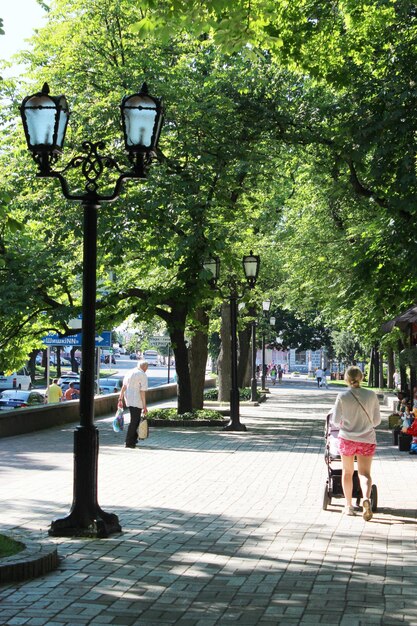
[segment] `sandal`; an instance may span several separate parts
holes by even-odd
[[[369,521],[372,519],[373,515],[370,502],[367,498],[366,500],[364,500],[362,504],[363,508],[363,512],[362,516],[365,521]]]

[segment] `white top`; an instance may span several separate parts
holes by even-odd
[[[323,375],[323,370],[320,368],[316,370],[316,378],[321,378]]]
[[[339,436],[348,440],[374,444],[376,441],[376,437],[374,427],[381,423],[381,419],[379,403],[377,396],[372,390],[360,388],[350,388],[337,396],[332,419],[333,423],[340,426]],[[364,408],[359,403],[354,396],[359,399]]]
[[[143,405],[141,395],[141,391],[147,391],[148,387],[148,379],[146,374],[141,368],[135,368],[127,373],[122,384],[126,386],[125,397],[126,405],[134,407],[143,408]]]

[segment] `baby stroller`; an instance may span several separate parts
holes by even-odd
[[[332,498],[340,498],[344,497],[342,485],[342,474],[341,459],[338,440],[339,428],[331,422],[332,412],[326,416],[325,431],[325,459],[328,469],[328,477],[326,483],[323,500],[323,510],[327,510],[328,506],[331,504]],[[356,499],[356,504],[358,507],[363,494],[360,485],[358,472],[355,470],[353,476],[353,498]],[[378,497],[376,485],[372,485],[370,500],[371,508],[374,513],[377,511],[377,503]],[[338,467],[332,467],[332,463],[338,465]]]

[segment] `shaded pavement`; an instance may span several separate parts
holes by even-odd
[[[379,508],[372,521],[342,516],[343,499],[334,499],[326,512],[321,508],[328,470],[324,461],[323,421],[334,400],[338,389],[320,390],[308,383],[286,383],[272,388],[268,401],[257,407],[241,405],[241,419],[249,428],[245,434],[206,428],[173,428],[151,429],[151,437],[135,451],[123,448],[123,434],[113,433],[110,417],[97,422],[100,432],[99,479],[99,504],[105,511],[117,513],[124,531],[105,540],[51,538],[62,559],[58,569],[41,578],[0,586],[0,625],[26,624],[31,626],[120,625],[215,626],[238,622],[242,625],[330,624],[334,625],[417,624],[416,564],[417,458],[394,449],[387,426],[388,409],[383,407],[384,422],[378,430],[378,449],[373,468],[373,479],[378,488]],[[3,531],[21,528],[45,535],[52,519],[67,516],[72,498],[73,464],[73,425],[0,440],[0,499]]]

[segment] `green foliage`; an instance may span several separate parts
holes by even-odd
[[[413,347],[414,348],[407,348],[402,350],[399,355],[399,359],[401,367],[405,367],[410,366],[417,369],[417,348]]]
[[[156,419],[172,421],[183,420],[215,420],[222,419],[222,415],[218,411],[207,409],[199,410],[195,410],[191,412],[187,412],[179,415],[176,408],[166,408],[164,409],[153,409],[148,412],[147,419]]]
[[[204,395],[204,399],[210,401],[208,400],[217,401],[218,399],[218,389],[213,388],[205,390]],[[249,401],[251,398],[251,388],[247,387],[248,388],[243,388],[239,389],[239,399],[243,401]],[[264,397],[258,390],[256,400],[258,401],[265,398]]]

